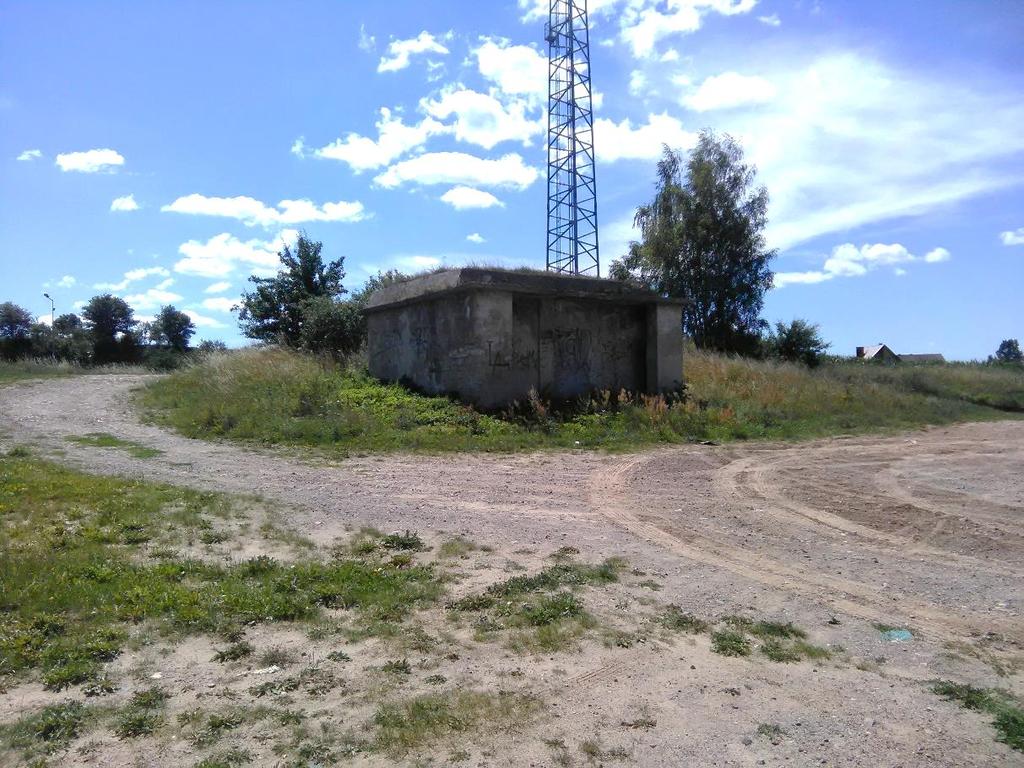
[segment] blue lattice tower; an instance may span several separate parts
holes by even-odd
[[[586,0],[551,0],[549,21],[545,35],[549,46],[548,219],[547,232],[547,268],[551,271],[598,276],[600,271],[599,252],[588,12]]]

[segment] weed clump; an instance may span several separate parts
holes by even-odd
[[[997,740],[1018,751],[1024,752],[1024,708],[1019,701],[1006,691],[995,689],[985,689],[949,681],[939,681],[933,685],[932,691],[946,700],[957,701],[964,708],[975,711],[988,713],[994,717],[993,726],[997,732]]]
[[[749,641],[743,633],[733,630],[719,630],[712,633],[712,649],[714,652],[727,657],[740,657],[749,656],[752,649]]]
[[[538,702],[530,697],[504,692],[494,694],[475,691],[454,691],[456,692],[424,694],[411,699],[383,704],[378,707],[373,718],[376,729],[374,744],[377,749],[398,755],[435,742],[452,734],[469,732],[485,727],[501,730],[511,730],[521,725],[534,715],[539,708]]]

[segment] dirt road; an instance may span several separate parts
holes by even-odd
[[[715,615],[751,610],[806,626],[816,641],[842,645],[853,659],[870,660],[872,668],[756,665],[686,648],[672,664],[636,653],[625,659],[596,648],[579,656],[568,682],[558,687],[560,726],[598,734],[625,717],[622,710],[645,706],[670,728],[635,737],[634,760],[640,765],[1021,765],[1021,754],[994,742],[986,718],[929,694],[925,681],[947,676],[1021,692],[1024,651],[1024,422],[971,424],[884,437],[841,438],[798,444],[663,448],[625,456],[583,452],[513,456],[374,456],[336,461],[192,440],[141,423],[130,405],[130,390],[145,382],[137,376],[96,376],[24,384],[0,389],[0,448],[24,443],[82,468],[216,490],[256,494],[289,505],[291,524],[320,541],[330,541],[348,525],[458,532],[510,552],[571,544],[592,557],[625,556],[632,566],[664,577],[663,598],[698,614]],[[135,459],[120,450],[79,446],[66,438],[103,431],[162,451],[157,458]],[[786,722],[791,739],[764,749],[745,743],[751,722]],[[885,642],[874,623],[911,628],[916,638],[908,643]],[[494,760],[501,765],[544,764],[548,756],[525,749],[528,762]]]

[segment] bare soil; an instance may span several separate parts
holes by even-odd
[[[648,596],[709,618],[733,613],[791,622],[807,630],[813,643],[846,649],[829,661],[776,664],[759,657],[729,659],[712,653],[705,637],[616,648],[589,641],[577,652],[525,658],[497,645],[476,645],[436,669],[464,687],[525,690],[541,696],[546,710],[519,734],[489,732],[441,746],[415,764],[444,765],[455,748],[469,751],[468,765],[523,766],[614,764],[649,766],[1024,766],[1024,755],[996,742],[987,715],[965,710],[930,693],[930,680],[951,679],[1024,694],[1024,422],[998,422],[929,429],[893,437],[850,437],[803,443],[663,448],[627,455],[575,452],[516,455],[370,456],[334,461],[317,454],[191,440],[142,423],[131,405],[131,390],[145,383],[141,376],[102,376],[32,382],[0,389],[0,449],[22,444],[84,470],[261,497],[282,509],[289,527],[325,545],[359,526],[419,531],[434,542],[455,533],[496,550],[473,561],[482,578],[515,564],[537,571],[555,549],[571,544],[588,561],[619,555],[662,587],[654,593],[633,576],[603,597],[608,615],[642,611]],[[203,670],[211,644],[201,639],[156,661],[164,681],[197,698],[241,671]],[[111,740],[61,758],[62,764],[191,765],[181,743],[165,745],[159,754]],[[120,450],[77,445],[67,437],[102,431],[162,451],[156,458],[137,459]],[[37,684],[0,695],[0,722],[50,700]],[[890,643],[875,624],[910,628],[915,639]],[[759,724],[779,725],[785,734],[773,739],[757,734]],[[258,764],[276,765],[252,734]],[[389,764],[387,757],[353,757],[353,764]],[[299,651],[305,640],[282,635],[281,642]]]

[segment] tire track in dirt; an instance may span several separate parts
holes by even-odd
[[[992,617],[957,617],[947,609],[890,589],[883,594],[863,583],[786,564],[780,560],[742,547],[735,541],[725,541],[691,530],[684,534],[674,531],[670,518],[636,497],[632,490],[632,479],[642,472],[650,456],[628,458],[594,480],[590,492],[591,503],[609,519],[637,536],[688,559],[725,569],[738,576],[760,584],[798,594],[824,604],[837,613],[845,613],[872,622],[886,622],[892,620],[894,604],[903,613],[914,616],[921,634],[939,639],[959,639],[981,631],[997,631],[1008,636],[1020,638],[1024,635],[1019,622]],[[782,494],[769,487],[763,478],[770,474],[770,467],[762,467],[765,458],[753,456],[728,464],[717,475],[725,478],[711,494],[710,503],[735,504],[737,500],[721,496],[721,488],[735,488],[742,496],[743,486],[729,480],[744,472],[761,472],[760,489],[767,491],[770,501]],[[818,522],[824,535],[834,535],[834,530],[860,532],[832,516],[811,509],[800,525]],[[895,549],[902,546],[902,539],[871,536],[873,540],[890,541]],[[954,556],[947,561],[964,563]],[[640,507],[645,510],[643,518],[639,512]],[[829,522],[842,522],[834,527]]]

